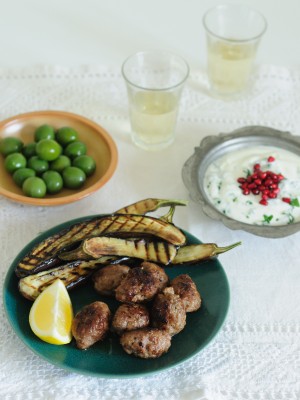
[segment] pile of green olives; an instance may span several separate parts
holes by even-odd
[[[63,188],[74,189],[79,189],[83,185],[87,178],[93,174],[96,168],[95,160],[91,156],[87,155],[87,149],[85,144],[79,140],[79,136],[76,130],[70,127],[62,127],[56,130],[47,123],[38,127],[34,133],[34,139],[31,143],[25,144],[18,138],[14,137],[6,137],[0,141],[0,153],[5,157],[4,162],[4,167],[12,176],[15,183],[22,188],[23,193],[27,196],[37,198],[42,198],[47,194],[55,194],[60,192]]]

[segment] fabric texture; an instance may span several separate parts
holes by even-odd
[[[217,337],[196,356],[176,367],[149,377],[128,379],[106,379],[72,373],[54,366],[30,351],[17,337],[6,318],[1,297],[0,306],[0,399],[83,399],[143,399],[230,400],[234,399],[261,400],[295,400],[300,398],[300,274],[299,247],[300,233],[281,239],[266,239],[240,231],[232,231],[204,215],[198,205],[190,201],[188,206],[176,210],[174,222],[203,241],[224,245],[238,241],[244,243],[238,248],[219,257],[230,283],[231,301],[227,318]],[[109,182],[98,192],[78,202],[58,207],[32,207],[14,203],[0,196],[0,282],[2,288],[7,270],[20,250],[39,233],[67,220],[86,215],[108,213],[142,198],[152,197],[188,199],[188,193],[181,179],[181,170],[184,163],[205,136],[229,131],[246,125],[263,125],[300,135],[300,69],[263,65],[255,73],[253,87],[245,97],[230,101],[217,100],[209,95],[205,71],[192,71],[183,93],[175,143],[167,149],[157,152],[146,152],[135,147],[130,140],[126,89],[119,69],[97,66],[66,68],[58,66],[38,66],[21,69],[0,69],[0,118],[4,119],[20,113],[38,110],[64,110],[80,114],[102,125],[114,139],[118,148],[119,160],[116,172]]]

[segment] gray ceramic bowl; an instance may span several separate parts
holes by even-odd
[[[277,238],[284,237],[295,233],[300,230],[300,222],[286,225],[276,226],[261,226],[248,224],[229,218],[217,210],[210,202],[205,192],[203,183],[206,170],[211,163],[225,154],[251,145],[265,145],[278,147],[292,152],[300,156],[300,137],[293,136],[289,132],[285,132],[262,126],[247,126],[226,134],[222,133],[218,135],[205,137],[201,142],[199,147],[196,147],[194,153],[185,163],[182,170],[182,175],[183,181],[189,192],[191,197],[195,202],[199,203],[206,215],[216,220],[220,220],[227,227],[234,230],[243,230],[262,237]]]

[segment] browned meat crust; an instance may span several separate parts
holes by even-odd
[[[96,342],[104,339],[109,330],[109,325],[111,313],[108,307],[104,302],[96,301],[86,306],[81,310],[77,313],[73,320],[72,327],[72,333],[76,341],[77,347],[80,349],[86,349],[93,345]]]
[[[97,292],[102,295],[109,296],[115,296],[115,289],[118,287],[129,271],[130,269],[127,265],[115,264],[113,265],[108,265],[98,270],[93,276],[94,287]]]
[[[175,294],[179,295],[184,304],[186,312],[191,312],[195,311],[199,309],[201,305],[201,299],[200,294],[197,289],[196,285],[189,275],[183,274],[174,278],[171,282],[171,286],[173,287]]]
[[[140,267],[136,267],[131,269],[116,290],[116,299],[121,302],[130,303],[136,303],[148,301],[154,298],[154,296],[166,286],[168,282],[168,277],[163,268],[153,263],[147,262],[143,262]]]
[[[171,337],[167,331],[160,330],[158,329],[145,328],[126,332],[120,337],[120,342],[123,348],[128,354],[132,354],[138,357],[143,358],[157,358],[159,357],[168,351],[171,345]]]
[[[182,301],[178,295],[174,293],[174,289],[172,287],[168,287],[163,290],[164,291],[156,296],[151,311],[152,323],[154,327],[165,330],[172,336],[178,333],[185,327],[186,323],[186,314],[184,305]]]
[[[128,331],[140,328],[143,328],[148,326],[150,322],[149,311],[144,305],[140,304],[122,304],[116,311],[113,318],[111,327],[112,331],[113,331],[120,335],[125,331]]]

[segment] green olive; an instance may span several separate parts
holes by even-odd
[[[84,183],[86,179],[86,176],[84,172],[80,169],[76,167],[71,166],[65,168],[62,173],[63,180],[64,184],[64,187],[71,189],[76,189],[81,187]]]
[[[37,142],[44,139],[55,139],[55,132],[53,127],[47,124],[43,124],[45,125],[40,126],[35,130],[34,137],[35,141]]]
[[[17,169],[26,167],[27,161],[23,154],[19,153],[11,153],[13,154],[9,154],[5,159],[4,164],[6,170],[10,173],[12,173],[17,170]]]
[[[26,179],[30,177],[32,177],[36,175],[36,173],[33,169],[27,168],[19,168],[21,169],[17,169],[13,174],[13,179],[18,186],[21,187]]]
[[[33,156],[36,155],[36,145],[35,141],[24,146],[22,152],[24,156],[28,159]]]
[[[71,162],[70,158],[64,155],[60,155],[58,158],[50,163],[50,169],[61,173],[66,167],[71,166]]]
[[[48,170],[49,169],[49,165],[48,161],[42,160],[37,156],[32,156],[28,161],[28,162],[27,166],[32,169],[35,170],[38,175],[39,175]]]
[[[59,129],[58,130],[56,134],[56,140],[64,147],[70,143],[78,140],[78,134],[76,130],[72,128],[68,127],[63,127]]]
[[[72,159],[82,155],[85,155],[87,150],[86,146],[83,142],[77,141],[71,142],[73,143],[68,144],[64,151],[64,154]]]
[[[43,173],[42,177],[46,185],[47,191],[47,193],[52,194],[58,193],[63,187],[63,180],[61,175],[56,171],[49,170],[44,173]]]
[[[85,172],[86,176],[91,176],[94,172],[96,168],[96,164],[94,159],[90,156],[86,155],[83,155],[76,157],[73,162],[72,165],[81,169]]]
[[[22,150],[23,146],[23,142],[19,139],[15,137],[7,137],[1,140],[0,141],[0,153],[4,156],[6,156],[13,153],[19,152]]]
[[[37,143],[36,148],[36,152],[40,159],[48,161],[52,161],[56,159],[61,155],[62,149],[59,143],[54,140],[50,139],[44,139],[38,142]]]
[[[25,195],[29,197],[39,198],[43,198],[45,196],[46,192],[46,185],[42,178],[36,177],[28,177],[24,182],[22,186],[22,189]]]

